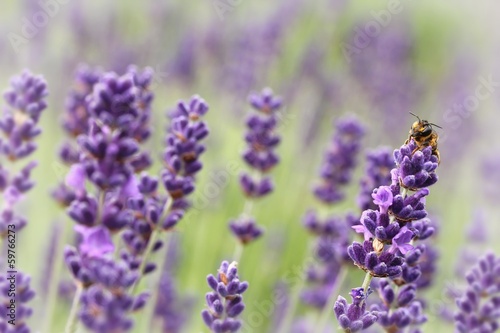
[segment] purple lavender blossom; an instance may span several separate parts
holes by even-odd
[[[414,245],[414,241],[428,239],[434,233],[434,227],[426,217],[425,204],[425,198],[429,193],[428,186],[433,185],[437,180],[436,169],[438,165],[436,157],[432,155],[430,147],[425,148],[421,151],[416,149],[416,144],[412,141],[394,152],[396,166],[391,172],[391,186],[378,186],[372,193],[373,203],[378,206],[378,210],[367,209],[362,213],[360,225],[354,225],[353,229],[364,236],[364,243],[354,242],[348,248],[348,253],[355,265],[367,273],[363,287],[367,291],[372,277],[389,278],[379,281],[379,292],[383,303],[373,306],[372,310],[378,312],[379,324],[389,330],[420,325],[425,322],[422,303],[415,301],[417,286],[424,287],[430,283],[428,274],[421,284],[417,284],[422,272],[420,264],[423,260],[426,247],[422,245]],[[389,311],[396,296],[389,282],[401,286],[397,300],[397,311]],[[427,272],[432,275],[432,264]]]
[[[248,289],[248,282],[240,282],[236,262],[230,264],[226,261],[223,261],[218,271],[217,277],[211,274],[207,276],[207,283],[212,288],[212,292],[207,293],[206,300],[208,309],[202,310],[202,317],[205,323],[213,333],[222,333],[237,332],[241,327],[241,321],[236,318],[241,314],[245,307],[243,303],[242,294]]]
[[[432,234],[433,230],[423,218],[427,215],[423,198],[429,194],[429,190],[423,185],[431,185],[437,181],[437,177],[434,171],[437,166],[437,159],[431,155],[431,149],[426,149],[422,152],[418,151],[412,155],[415,143],[410,142],[408,146],[404,145],[401,149],[395,151],[396,167],[391,171],[392,177],[392,186],[381,186],[373,192],[374,203],[379,206],[379,212],[369,209],[364,211],[361,218],[361,225],[354,227],[356,231],[365,234],[365,241],[363,245],[355,242],[349,248],[349,254],[357,266],[377,277],[388,277],[397,278],[402,272],[402,266],[404,262],[404,254],[413,248],[409,243],[414,238],[423,239]],[[420,189],[410,196],[399,194],[401,185],[410,185],[413,190]],[[424,165],[431,165],[430,173],[423,172]],[[385,252],[383,244],[392,244]],[[414,225],[409,222],[416,221]]]
[[[489,239],[484,220],[485,216],[479,211],[475,211],[466,231],[465,237],[467,246],[463,247],[457,257],[454,268],[455,274],[461,282],[467,282],[467,277],[470,272],[468,270],[464,270],[464,267],[469,268],[477,266],[478,261],[483,255],[481,252],[481,248],[488,243]],[[455,319],[454,316],[456,300],[465,295],[464,291],[458,285],[458,281],[449,281],[445,287],[444,295],[445,295],[448,302],[441,305],[438,309],[443,320],[449,323],[454,323]],[[418,279],[417,283],[421,281],[423,279]],[[422,273],[424,276],[424,269],[422,269]],[[420,264],[425,268],[425,265]]]
[[[301,298],[303,302],[320,310],[327,306],[334,290],[338,287],[340,274],[344,265],[349,263],[349,257],[346,250],[349,243],[349,228],[351,218],[349,214],[344,218],[329,216],[322,221],[314,211],[309,211],[304,218],[304,226],[318,238],[315,247],[317,262],[309,267],[307,273],[308,287],[302,292]],[[346,117],[337,121],[336,125],[337,131],[334,135],[330,146],[326,152],[321,170],[322,184],[314,188],[314,195],[322,202],[329,205],[337,203],[343,199],[343,194],[340,190],[341,186],[347,185],[350,181],[352,172],[356,164],[356,157],[360,148],[360,141],[365,132],[360,123],[354,117]]]
[[[411,278],[407,277],[412,273],[405,273],[416,269],[416,265],[419,265],[420,274],[419,278],[415,280],[416,287],[420,290],[425,289],[430,287],[435,280],[438,265],[439,253],[435,246],[431,244],[426,244],[425,250],[422,256],[415,262],[415,266],[411,267],[410,260],[406,259],[405,265],[408,265],[410,267],[407,271],[404,265],[403,268],[403,279],[410,282]]]
[[[322,221],[314,211],[309,211],[304,218],[303,223],[306,228],[317,237],[317,241],[315,245],[316,264],[309,267],[306,274],[308,286],[301,294],[301,298],[304,303],[319,309],[324,308],[327,304],[329,298],[335,288],[337,287],[339,275],[343,265],[348,263],[349,259],[346,249],[349,243],[348,225],[346,219],[334,216],[328,217]]]
[[[394,152],[394,157],[398,166],[398,169],[393,169],[392,177],[398,179],[401,186],[408,189],[413,190],[428,187],[437,182],[437,176],[435,172],[438,166],[437,156],[432,155],[432,147],[427,147],[422,150],[416,150],[417,146],[413,139],[408,144],[403,146]],[[394,170],[398,170],[395,175]]]
[[[238,96],[244,96],[251,89],[259,83],[267,81],[269,69],[273,59],[280,53],[283,40],[284,33],[297,17],[297,15],[302,7],[301,1],[293,1],[292,3],[288,2],[279,6],[274,14],[266,18],[263,24],[259,22],[256,24],[247,25],[238,28],[238,32],[234,34],[235,39],[230,40],[230,45],[219,45],[225,41],[221,41],[213,30],[217,31],[217,29],[211,29],[209,38],[211,38],[208,52],[212,53],[215,61],[224,61],[220,64],[224,69],[221,77],[222,85],[226,86]],[[229,50],[225,53],[222,53],[224,50]]]
[[[484,157],[479,166],[479,171],[483,180],[481,188],[484,194],[484,198],[493,202],[496,203],[500,197],[500,190],[496,184],[500,183],[500,158],[498,154],[494,154],[490,155]]]
[[[259,94],[253,94],[249,97],[249,101],[253,108],[264,116],[254,115],[248,118],[247,123],[248,132],[245,137],[248,147],[243,156],[246,163],[252,168],[257,170],[261,173],[267,173],[278,164],[279,159],[274,150],[280,142],[280,137],[274,132],[278,121],[276,114],[282,106],[282,102],[280,97],[275,97],[270,89],[266,88]]]
[[[423,306],[421,302],[416,299],[416,287],[411,283],[401,287],[396,293],[388,280],[382,279],[378,284],[377,290],[381,299],[381,302],[375,304],[370,307],[370,310],[376,312],[378,317],[377,323],[383,327],[386,331],[399,330],[414,326],[418,326],[426,322],[427,318],[423,313]]]
[[[340,188],[350,182],[352,172],[356,165],[356,161],[357,155],[361,147],[360,141],[364,134],[364,129],[357,119],[353,117],[347,117],[338,120],[336,124],[336,132],[333,137],[330,145],[325,153],[323,164],[320,171],[320,175],[322,182],[314,188],[314,193],[317,199],[327,204],[332,204],[340,201],[345,197]]]
[[[112,256],[114,248],[109,231],[104,227],[100,226],[89,228],[77,225],[77,229],[83,237],[78,250],[72,247],[67,246],[64,255],[66,264],[74,278],[83,289],[80,300],[81,306],[79,313],[80,320],[86,327],[94,332],[102,333],[116,330],[127,331],[132,328],[133,322],[130,318],[131,313],[140,309],[145,305],[148,295],[144,293],[134,297],[128,293],[128,289],[137,281],[138,274],[130,269],[128,263],[122,260],[115,261]]]
[[[28,156],[37,148],[32,140],[42,132],[37,126],[42,111],[46,108],[46,98],[48,94],[45,80],[41,77],[32,75],[29,71],[25,70],[20,76],[13,77],[10,82],[11,86],[4,94],[4,99],[8,106],[5,108],[0,121],[0,130],[4,137],[0,139],[0,153],[12,161]]]
[[[247,172],[243,172],[240,176],[240,186],[247,199],[251,200],[264,197],[273,192],[274,185],[271,177],[264,175],[269,172],[279,163],[279,159],[274,150],[280,144],[281,138],[275,131],[279,120],[278,113],[282,106],[282,101],[281,97],[274,96],[271,88],[266,88],[259,94],[255,93],[250,95],[249,100],[250,105],[257,111],[257,114],[252,115],[248,118],[246,123],[248,131],[245,136],[245,140],[248,146],[243,155],[243,160],[253,169],[257,175],[252,176]],[[246,215],[250,212],[245,212],[242,216],[235,221],[231,221],[229,225],[230,230],[234,236],[240,240],[244,245],[254,241],[262,235],[263,229],[257,225],[255,221]]]
[[[137,193],[128,198],[126,205],[133,216],[128,229],[121,235],[127,246],[127,251],[121,253],[122,258],[127,261],[132,269],[139,268],[150,243],[151,243],[153,253],[161,248],[163,242],[159,241],[152,242],[151,238],[155,231],[168,231],[174,229],[191,205],[187,198],[195,190],[195,177],[202,168],[200,157],[205,150],[202,140],[209,134],[207,124],[200,118],[208,112],[208,106],[204,100],[198,96],[193,96],[189,102],[179,102],[177,107],[171,115],[172,121],[167,133],[165,150],[163,156],[164,167],[161,173],[161,180],[143,173],[132,188],[137,188]],[[154,263],[146,263],[142,273],[146,274],[154,270],[156,266]],[[158,189],[161,183],[165,189],[167,195],[161,194]]]
[[[41,129],[37,126],[42,112],[46,107],[47,88],[45,80],[41,77],[32,75],[29,71],[25,70],[22,74],[11,79],[10,87],[4,94],[4,98],[7,104],[0,118],[0,155],[4,155],[11,166],[0,165],[0,189],[3,200],[3,205],[0,214],[0,238],[5,240],[7,247],[11,249],[16,237],[20,237],[19,233],[27,224],[27,220],[16,211],[17,206],[27,192],[32,189],[35,184],[30,178],[31,172],[38,164],[34,161],[30,161],[23,167],[19,166],[20,160],[27,157],[35,151],[36,146],[33,140],[41,133]],[[9,261],[10,271],[0,272],[0,304],[2,304],[0,311],[0,331],[8,333],[30,333],[26,322],[32,314],[32,310],[27,304],[36,294],[30,287],[30,277],[16,269]],[[12,285],[15,285],[15,306],[11,306],[12,298]],[[9,249],[9,260],[12,255]]]
[[[378,277],[390,277],[395,278],[400,276],[402,272],[402,265],[404,261],[403,257],[388,251],[381,253],[379,247],[376,251],[371,241],[366,241],[362,244],[355,242],[348,249],[348,253],[353,260],[356,266],[373,276]]]
[[[197,121],[208,112],[209,108],[205,101],[198,95],[193,95],[188,103],[183,101],[179,101],[175,110],[171,113],[171,118],[175,118],[181,116],[186,117],[193,121]]]
[[[134,174],[148,167],[151,161],[145,152],[141,152],[139,145],[150,135],[148,125],[152,95],[146,90],[151,78],[150,71],[139,72],[135,67],[131,67],[128,73],[120,77],[113,73],[102,73],[83,68],[78,72],[77,79],[82,82],[83,87],[81,92],[73,91],[69,99],[66,123],[67,131],[78,134],[78,150],[69,155],[76,156],[77,160],[69,159],[72,166],[65,185],[56,190],[56,199],[65,205],[71,203],[68,214],[79,223],[90,226],[96,223],[98,201],[94,196],[85,192],[85,184],[87,180],[94,184],[99,190],[107,193],[104,197],[107,208],[103,217],[110,230],[120,230],[131,220],[121,213],[124,203],[119,200],[117,196],[130,196],[138,192],[134,187]],[[86,123],[85,127],[74,129],[70,124],[81,124]]]
[[[391,182],[391,176],[390,171],[394,166],[394,161],[391,150],[385,147],[382,147],[367,153],[366,156],[367,163],[365,171],[365,175],[361,180],[360,185],[361,189],[358,198],[358,204],[361,210],[372,209],[377,209],[376,205],[372,201],[372,196],[373,189],[383,185],[389,185]]]
[[[469,332],[496,332],[500,327],[500,258],[490,253],[479,259],[477,263],[467,275],[466,277],[468,285],[463,295],[456,299],[456,303],[458,310],[455,315],[455,326],[458,332],[462,333]]]
[[[335,304],[334,309],[335,314],[344,332],[356,332],[364,330],[374,324],[377,320],[377,313],[375,312],[366,310],[366,300],[370,293],[370,290],[367,294],[362,288],[354,288],[350,294],[354,303],[348,304],[345,298],[339,296]]]
[[[149,273],[155,266],[141,258],[151,235],[151,226],[159,222],[166,201],[153,195],[159,181],[145,176],[139,180],[137,174],[148,168],[151,163],[149,155],[140,147],[150,136],[149,123],[153,96],[149,89],[152,74],[150,70],[139,71],[136,67],[130,67],[125,75],[120,76],[113,72],[96,74],[86,71],[80,72],[84,83],[83,91],[71,95],[65,124],[69,133],[78,134],[77,141],[66,146],[67,156],[73,156],[64,160],[71,167],[64,184],[56,191],[58,200],[68,206],[68,215],[78,224],[75,228],[79,234],[78,248],[67,247],[64,254],[65,262],[79,290],[75,295],[80,306],[78,313],[80,321],[93,332],[129,331],[133,324],[131,313],[142,308],[147,301],[147,294],[133,295],[130,290],[137,282],[142,272],[138,272],[139,266]],[[110,234],[123,231],[122,237],[129,241],[124,249],[120,249],[118,259],[113,258],[115,247]],[[141,206],[140,195],[152,195],[151,200]],[[150,240],[154,250],[159,249],[163,242]],[[73,127],[84,119],[87,126]],[[75,318],[69,317],[68,326],[74,323]]]
[[[61,149],[60,155],[64,163],[72,166],[67,184],[61,184],[53,193],[54,198],[64,207],[69,207],[70,214],[77,222],[90,225],[94,222],[87,212],[78,208],[88,208],[88,201],[97,201],[93,196],[84,193],[84,181],[88,180],[96,185],[103,191],[114,191],[119,188],[125,188],[131,184],[133,174],[148,168],[151,162],[147,153],[141,151],[139,145],[149,137],[150,106],[153,96],[148,87],[152,79],[151,69],[140,71],[135,67],[130,67],[125,75],[120,77],[114,73],[104,73],[81,66],[76,75],[76,88],[70,92],[67,103],[64,126],[69,135],[78,138],[77,146],[68,141]],[[113,226],[114,230],[122,228],[127,222],[123,221]]]
[[[164,153],[164,161],[171,174],[178,174],[186,176],[192,176],[198,172],[201,168],[201,163],[197,160],[205,150],[204,146],[200,143],[209,133],[205,122],[199,120],[208,110],[208,106],[203,99],[198,96],[192,96],[189,104],[180,101],[169,129],[169,133],[166,139],[167,147]]]
[[[262,235],[263,231],[261,227],[259,227],[253,219],[245,219],[241,218],[237,221],[230,221],[229,226],[231,231],[240,241],[244,245],[252,242],[257,239]]]
[[[270,177],[262,177],[259,181],[255,181],[247,174],[242,174],[240,177],[240,184],[243,191],[245,195],[249,198],[259,198],[265,196],[273,191],[274,185]]]
[[[199,53],[197,49],[199,40],[198,34],[190,33],[179,41],[176,53],[168,66],[168,72],[188,86],[192,86],[197,74],[196,64]]]
[[[163,328],[162,332],[175,333],[181,332],[181,330],[188,318],[188,314],[191,309],[191,304],[186,300],[181,298],[177,289],[178,289],[175,283],[174,278],[169,272],[164,272],[160,280],[158,291],[158,302],[155,308],[155,316],[162,321]]]
[[[65,112],[63,120],[63,127],[68,134],[76,138],[79,135],[88,133],[88,121],[90,116],[87,101],[87,97],[92,93],[94,85],[98,83],[102,74],[100,70],[91,68],[88,66],[83,64],[78,67],[74,76],[74,87],[70,92],[66,100]]]
[[[11,333],[29,333],[30,330],[26,322],[31,315],[33,311],[26,303],[27,303],[35,297],[35,292],[30,287],[31,278],[27,275],[20,272],[17,273],[9,274],[0,274],[0,319],[0,332]],[[12,309],[11,303],[12,295],[12,289],[11,285],[15,285],[15,305]],[[15,323],[14,325],[10,322],[11,320]]]
[[[127,293],[127,289],[131,287],[137,278],[137,275],[131,274],[128,267],[125,263],[116,263],[115,260],[102,258],[95,258],[88,262],[88,271],[93,280],[91,285],[85,288],[80,300],[81,306],[79,313],[80,320],[86,327],[94,332],[101,333],[114,331],[116,330],[125,332],[132,328],[133,322],[129,317],[132,312],[140,310],[146,303],[149,294],[144,293],[137,296],[133,296]]]
[[[67,96],[65,106],[65,111],[63,117],[62,125],[70,139],[63,143],[59,151],[59,156],[62,162],[68,166],[72,166],[80,161],[80,151],[75,142],[76,138],[81,135],[86,135],[89,130],[90,122],[90,113],[87,101],[90,94],[92,93],[94,85],[99,82],[102,72],[101,70],[90,68],[89,66],[82,64],[77,69],[74,76],[74,86]],[[71,185],[69,186],[61,182],[52,192],[52,197],[64,208],[68,207],[76,198],[76,194]]]
[[[205,146],[201,142],[206,138],[209,133],[207,125],[201,119],[208,111],[208,106],[204,100],[200,97],[195,95],[191,97],[189,103],[183,102],[179,102],[177,108],[172,114],[172,122],[166,140],[166,148],[163,154],[163,159],[165,167],[162,172],[161,178],[162,184],[173,200],[173,206],[174,210],[183,211],[190,205],[186,198],[190,194],[194,191],[195,187],[194,183],[196,174],[201,170],[203,166],[199,159],[205,150]]]
[[[76,225],[75,229],[80,235],[82,239],[79,246],[80,252],[83,256],[94,257],[99,257],[108,253],[112,253],[114,251],[114,247],[109,230],[107,228],[100,226],[89,228],[80,225]]]

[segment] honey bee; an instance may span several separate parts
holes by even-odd
[[[413,138],[418,147],[411,154],[428,146],[432,147],[432,154],[436,156],[438,160],[438,165],[440,162],[440,155],[437,145],[439,137],[437,133],[432,126],[439,128],[443,128],[435,124],[430,123],[426,120],[422,120],[416,115],[410,112],[414,116],[419,120],[413,123],[409,132],[409,136],[405,143],[408,144],[412,138]]]

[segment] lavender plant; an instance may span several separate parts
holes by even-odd
[[[417,264],[425,248],[414,246],[415,242],[430,237],[434,230],[426,216],[424,199],[429,193],[428,187],[437,182],[436,170],[438,165],[437,160],[429,146],[419,151],[413,140],[394,152],[396,166],[391,172],[392,184],[388,186],[379,186],[373,193],[374,204],[378,206],[378,211],[368,209],[363,212],[360,225],[352,227],[364,236],[364,243],[354,242],[348,249],[348,253],[356,266],[367,273],[362,286],[364,302],[372,291],[370,284],[373,277],[384,278],[377,285],[382,302],[371,306],[369,311],[364,306],[362,313],[373,315],[387,332],[398,331],[407,327],[416,327],[427,321],[422,312],[422,303],[416,299],[416,282],[421,274],[420,268]],[[341,316],[345,313],[335,310],[336,315],[342,328],[347,332],[359,331],[373,325],[374,320],[359,326],[359,316],[348,320]],[[345,299],[339,297],[335,309],[345,303]]]
[[[496,332],[500,327],[500,258],[491,253],[479,259],[475,266],[469,271],[466,277],[468,285],[463,294],[456,299],[456,303],[458,310],[455,315],[455,327],[459,333],[470,332]]]
[[[75,194],[75,198],[68,207],[68,215],[78,224],[75,228],[81,236],[77,248],[67,246],[64,252],[65,263],[69,269],[77,287],[71,311],[67,322],[66,331],[73,332],[78,318],[90,330],[97,332],[107,332],[113,330],[127,331],[131,329],[133,323],[129,316],[131,312],[138,310],[144,306],[147,294],[142,294],[136,297],[129,291],[139,278],[141,271],[137,272],[138,265],[129,259],[127,249],[122,249],[118,259],[114,258],[115,247],[110,234],[120,233],[132,227],[133,219],[132,211],[127,208],[129,199],[140,193],[135,174],[149,165],[149,158],[145,152],[141,152],[139,144],[149,135],[149,128],[145,125],[150,109],[148,104],[141,104],[142,93],[139,78],[132,70],[121,77],[114,73],[104,73],[85,99],[81,112],[88,111],[88,129],[77,138],[77,151],[78,161],[72,165],[65,182]]]
[[[349,241],[348,225],[352,216],[341,217],[330,215],[322,219],[317,212],[310,210],[304,218],[304,225],[311,233],[317,237],[317,242],[315,246],[315,251],[318,263],[310,267],[307,273],[308,288],[302,292],[302,300],[307,304],[321,310],[325,307],[340,285],[344,275],[343,266],[349,259],[346,249]],[[351,180],[353,171],[357,163],[356,159],[361,147],[361,140],[364,135],[364,129],[358,120],[352,116],[339,119],[336,123],[336,131],[325,153],[320,172],[321,182],[313,188],[313,192],[316,198],[330,209],[334,204],[338,203],[344,199],[344,188]],[[321,319],[319,326],[325,325]]]
[[[327,324],[329,304],[347,273],[343,268],[348,261],[346,247],[349,241],[348,226],[352,224],[353,215],[348,214],[344,217],[329,215],[322,217],[315,210],[309,210],[303,220],[303,225],[317,238],[314,251],[316,262],[308,267],[306,278],[307,287],[302,290],[300,297],[303,302],[321,311],[314,331],[323,332]],[[355,117],[346,117],[338,120],[335,125],[336,131],[325,153],[323,163],[320,170],[320,183],[314,186],[313,193],[317,199],[329,209],[335,204],[343,200],[344,196],[343,189],[351,180],[353,171],[357,163],[356,159],[361,147],[361,140],[364,135],[364,128]],[[288,311],[279,332],[287,332],[291,327],[291,317],[294,313],[296,304],[292,301],[292,307]]]
[[[213,333],[222,333],[237,332],[241,327],[241,321],[236,318],[244,311],[244,307],[242,295],[248,288],[248,282],[241,282],[238,275],[237,263],[233,261],[230,265],[227,261],[223,261],[219,269],[216,277],[211,274],[207,276],[207,282],[209,286],[213,291],[206,294],[207,309],[202,311],[202,317],[205,323]]]
[[[167,145],[163,157],[165,167],[162,171],[161,180],[167,194],[158,193],[159,180],[143,172],[151,165],[151,157],[140,146],[150,135],[149,121],[153,96],[148,88],[152,78],[151,70],[140,71],[134,67],[130,67],[125,75],[119,76],[114,73],[103,73],[83,102],[81,113],[88,111],[89,126],[85,134],[78,136],[78,162],[73,164],[65,182],[76,196],[68,208],[68,214],[78,224],[77,229],[82,237],[77,249],[69,247],[65,250],[65,261],[70,270],[77,285],[77,290],[67,326],[67,331],[73,331],[79,303],[83,305],[78,312],[79,319],[89,329],[96,332],[107,332],[114,329],[129,331],[133,324],[130,318],[131,313],[140,309],[145,305],[147,294],[143,292],[135,297],[135,290],[142,275],[152,272],[157,266],[148,260],[150,253],[158,251],[164,242],[157,239],[160,232],[172,230],[183,216],[183,211],[190,206],[187,197],[194,189],[194,176],[202,167],[199,157],[205,149],[199,142],[209,133],[206,124],[198,119],[208,111],[206,103],[198,97],[193,97],[189,104],[180,102],[174,115],[166,140]],[[111,241],[111,234],[120,234],[124,247],[118,247]],[[107,295],[107,303],[95,304],[102,295]],[[87,191],[87,182],[93,185],[96,195]],[[107,267],[104,275],[94,270],[100,267]],[[90,311],[98,307],[100,311]],[[114,259],[115,252],[120,256]]]
[[[245,139],[248,146],[243,155],[243,160],[255,171],[253,176],[246,172],[240,174],[240,182],[241,188],[247,199],[243,213],[236,221],[231,221],[229,227],[234,236],[244,245],[248,244],[260,237],[264,230],[256,224],[255,220],[251,218],[252,200],[264,197],[272,192],[274,187],[271,177],[266,175],[278,164],[279,159],[274,150],[280,142],[280,137],[275,132],[278,121],[277,113],[282,105],[281,98],[274,96],[271,89],[266,88],[259,94],[252,94],[249,99],[250,105],[259,113],[250,116],[247,120],[246,124],[248,129]],[[238,260],[241,253],[236,252],[235,259]]]
[[[19,270],[16,258],[16,246],[21,232],[26,226],[28,221],[19,212],[19,206],[25,195],[35,184],[30,178],[32,170],[36,167],[36,161],[30,161],[22,167],[18,165],[36,150],[35,138],[42,132],[38,124],[42,113],[47,106],[46,101],[48,93],[46,82],[41,76],[36,76],[25,70],[22,74],[11,79],[10,87],[4,94],[4,99],[7,104],[0,119],[0,156],[2,157],[0,165],[0,189],[3,199],[0,216],[0,250],[2,256],[1,263],[4,268],[0,274],[0,331],[7,333],[29,333],[30,330],[26,322],[33,312],[31,308],[27,303],[34,298],[36,292],[30,287],[31,277]]]
[[[444,294],[446,301],[441,304],[438,308],[438,312],[441,320],[451,324],[455,323],[455,301],[464,295],[465,286],[459,285],[468,281],[467,277],[471,268],[475,267],[481,259],[482,248],[489,242],[489,236],[484,214],[480,211],[476,211],[473,216],[466,230],[466,246],[462,246],[459,257],[454,266],[455,270],[455,275],[460,279],[457,281],[447,281],[445,287]],[[465,271],[464,267],[469,269]]]
[[[359,121],[353,117],[340,118],[335,126],[337,131],[333,137],[329,146],[325,152],[323,164],[320,171],[321,182],[314,187],[314,196],[321,202],[328,205],[338,203],[344,199],[343,188],[351,181],[352,173],[356,165],[357,156],[361,147],[361,140],[364,135],[364,130]]]

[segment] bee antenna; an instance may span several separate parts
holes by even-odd
[[[430,123],[430,125],[435,126],[438,128],[443,129],[442,127],[436,124],[432,123]]]
[[[411,112],[409,112],[409,113],[417,118],[419,122],[421,122],[420,118],[415,114]]]

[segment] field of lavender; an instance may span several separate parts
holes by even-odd
[[[500,234],[500,113],[499,33],[495,24],[500,8],[496,1],[410,1],[280,0],[268,3],[239,0],[172,1],[23,0],[2,5],[0,25],[0,82],[3,93],[0,111],[0,333],[243,332],[247,333],[404,332],[496,332],[500,319],[500,246],[495,237]]]

